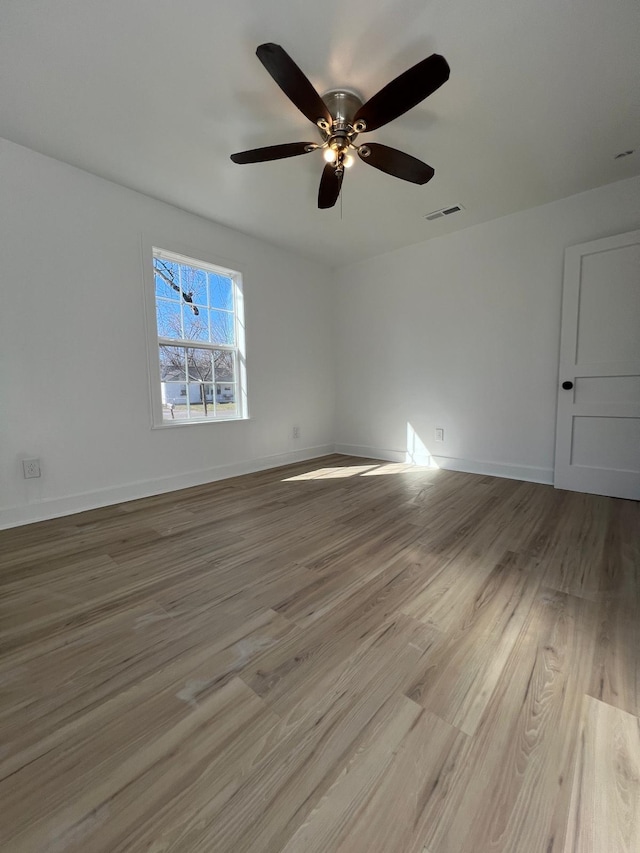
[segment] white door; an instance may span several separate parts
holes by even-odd
[[[565,258],[554,483],[557,488],[640,500],[640,230],[567,248]]]

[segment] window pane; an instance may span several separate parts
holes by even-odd
[[[187,386],[183,386],[184,394],[175,400],[173,404],[169,406],[168,416],[165,412],[163,416],[165,421],[170,420],[189,420],[189,410],[187,406]]]
[[[233,418],[238,417],[237,403],[235,401],[218,405],[217,410],[217,417],[220,419],[225,418]]]
[[[182,327],[180,307],[179,302],[172,302],[162,299],[157,299],[157,318],[158,334],[160,337],[173,338],[182,338]]]
[[[207,273],[203,270],[182,264],[181,267],[181,281],[183,290],[192,300],[192,302],[203,306],[207,306]]]
[[[210,350],[191,348],[187,348],[187,363],[189,380],[193,382],[194,380],[198,382],[209,382],[213,379],[212,354]]]
[[[172,287],[169,282],[174,282],[177,286],[179,282],[178,264],[154,258],[154,273],[156,292],[156,296],[171,299],[178,301],[180,297],[179,292]]]
[[[160,345],[160,361],[161,383],[180,383],[186,381],[186,373],[185,352],[184,348]],[[179,396],[179,390],[177,390],[175,396]]]
[[[208,383],[197,383],[193,382],[188,384],[189,408],[188,418],[193,419],[211,418],[215,417],[215,411],[213,385]]]
[[[216,388],[217,416],[221,418],[226,417],[237,417],[238,409],[236,395],[236,386],[234,382],[228,383],[217,383]]]
[[[218,387],[222,387],[230,382],[234,382],[235,378],[234,363],[234,356],[233,352],[214,350],[213,355],[215,370],[215,381],[219,383]]]
[[[184,338],[188,340],[194,340],[209,341],[209,331],[208,324],[207,309],[185,304],[183,311]]]
[[[213,273],[209,273],[209,298],[211,307],[224,309],[233,310],[233,283],[231,279],[225,276]]]
[[[220,310],[210,310],[211,343],[221,343],[231,345],[235,343],[234,315]]]

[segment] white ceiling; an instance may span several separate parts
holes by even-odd
[[[616,162],[615,153],[640,146],[640,5],[637,0],[365,0],[309,2],[273,0],[3,0],[0,9],[0,136],[206,217],[334,265],[350,262],[640,173],[640,152]],[[283,45],[320,92],[344,84],[368,98],[401,72],[435,51],[444,55],[451,67],[451,79],[426,101],[384,128],[360,139],[385,143],[423,159],[436,169],[435,179],[421,187],[396,180],[358,161],[345,177],[342,209],[316,210],[317,188],[323,164],[321,154],[243,167],[230,162],[230,153],[254,147],[316,138],[314,128],[289,102],[254,55],[257,44],[269,41]],[[459,202],[467,211],[444,221],[425,222],[424,213]]]

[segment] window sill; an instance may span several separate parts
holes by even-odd
[[[152,424],[151,429],[156,430],[180,428],[190,426],[195,426],[228,423],[234,423],[251,420],[248,416],[242,417],[213,419],[191,420],[178,420],[171,422],[156,423]]]

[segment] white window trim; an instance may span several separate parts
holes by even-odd
[[[219,257],[214,258],[206,251],[178,245],[172,240],[143,237],[141,242],[144,292],[144,309],[146,333],[151,424],[151,429],[172,429],[213,424],[232,423],[249,420],[246,360],[246,317],[244,306],[243,274],[238,263]],[[214,418],[169,421],[164,419],[162,402],[159,345],[164,339],[159,338],[157,330],[154,261],[154,256],[180,263],[197,264],[210,271],[228,276],[234,281],[234,303],[236,347],[221,345],[215,348],[237,350],[237,390],[239,413],[236,417]],[[184,341],[166,341],[171,344],[184,345]]]

